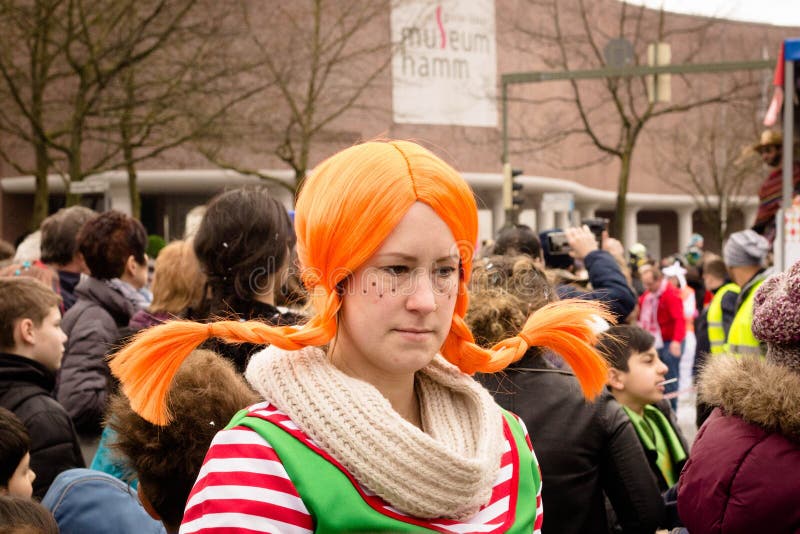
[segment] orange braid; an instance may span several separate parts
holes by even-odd
[[[142,331],[110,360],[111,371],[121,382],[124,394],[129,398],[132,409],[146,420],[157,425],[165,425],[172,419],[165,401],[174,376],[187,356],[208,338],[217,337],[229,343],[273,344],[286,350],[297,350],[308,345],[324,345],[335,335],[335,324],[321,324],[319,317],[315,317],[300,331],[290,326],[274,327],[258,321],[226,321],[204,324],[187,321],[173,321]]]
[[[443,356],[469,375],[475,372],[497,372],[523,357],[529,347],[534,346],[546,347],[560,354],[571,367],[579,381],[586,398],[593,398],[602,391],[607,379],[607,367],[605,359],[601,357],[594,347],[598,337],[591,325],[598,317],[611,322],[611,314],[597,302],[573,299],[551,303],[539,309],[530,316],[519,335],[499,342],[490,351],[475,345],[471,334],[460,317],[454,316],[451,331],[442,349]]]

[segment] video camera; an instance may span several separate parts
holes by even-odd
[[[547,235],[547,249],[550,255],[554,256],[563,255],[568,255],[571,251],[565,232],[552,232]],[[590,218],[581,220],[581,225],[587,225],[594,235],[598,244],[598,248],[602,248],[602,237],[603,233],[607,228],[609,220],[604,218]]]

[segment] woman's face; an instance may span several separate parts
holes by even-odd
[[[339,317],[338,334],[332,345],[331,356],[334,363],[349,374],[375,384],[393,378],[407,377],[428,364],[441,347],[449,331],[458,292],[459,272],[459,258],[455,240],[449,228],[428,205],[416,202],[372,257],[343,282],[343,302]]]

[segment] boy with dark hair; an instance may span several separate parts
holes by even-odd
[[[688,457],[688,445],[664,396],[667,367],[659,358],[655,345],[655,339],[648,331],[636,326],[623,325],[611,327],[600,336],[597,348],[605,357],[609,364],[608,386],[613,396],[621,406],[632,422],[662,493],[667,492],[665,496],[667,507],[667,524],[662,526],[671,528],[679,525],[674,497],[669,491],[676,484],[682,468]]]
[[[52,397],[57,371],[60,367],[66,336],[61,329],[60,298],[53,291],[36,280],[26,277],[0,278],[0,405],[14,413],[27,428],[31,438],[30,466],[38,474],[33,484],[34,496],[41,498],[57,474],[63,470],[84,465],[73,426],[64,408]]]
[[[0,495],[8,495],[26,498],[30,498],[32,494],[32,483],[36,476],[34,471],[30,469],[30,452],[31,442],[29,433],[20,420],[11,412],[4,408],[0,407]]]

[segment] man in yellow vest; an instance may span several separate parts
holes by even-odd
[[[769,274],[766,269],[766,258],[770,248],[769,242],[762,236],[749,229],[731,235],[724,247],[723,255],[731,280],[741,288],[737,301],[736,314],[733,320],[728,334],[724,352],[736,356],[764,356],[766,347],[754,337],[751,329],[753,313],[753,301],[757,289]]]

